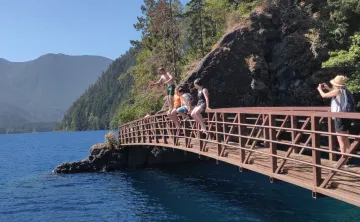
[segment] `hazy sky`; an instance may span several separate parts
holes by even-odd
[[[62,53],[72,55],[99,55],[114,59],[118,57],[127,50],[130,46],[129,40],[140,38],[140,33],[135,30],[133,26],[141,12],[140,7],[144,0],[56,0],[0,0],[0,57],[14,62],[31,60],[48,53]],[[181,2],[186,2],[186,0],[181,0]]]

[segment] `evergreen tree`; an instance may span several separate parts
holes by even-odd
[[[204,38],[206,38],[205,33],[205,28],[208,24],[210,20],[210,19],[205,17],[205,0],[191,0],[187,5],[188,8],[185,14],[186,17],[189,18],[188,39],[191,47],[193,51],[197,52],[196,53],[200,52],[203,57],[205,54]]]
[[[142,42],[132,41],[130,42],[139,49],[144,50],[149,50],[151,54],[152,63],[154,63],[158,66],[162,66],[170,70],[178,78],[178,66],[177,62],[181,59],[180,27],[181,19],[181,3],[177,0],[160,0],[156,1],[150,0],[144,0],[144,5],[141,6],[143,16],[138,17],[138,21],[134,26],[136,30],[141,31],[142,35]],[[156,70],[147,70],[150,72],[154,72]]]

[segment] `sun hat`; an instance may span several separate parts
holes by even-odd
[[[339,75],[337,76],[329,82],[331,83],[331,84],[335,86],[342,87],[346,85],[345,80],[346,82],[346,77],[342,75]]]

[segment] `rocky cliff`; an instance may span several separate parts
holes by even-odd
[[[192,153],[184,153],[184,151],[170,149],[158,147],[127,147],[111,148],[106,144],[96,144],[90,148],[90,155],[85,159],[78,162],[67,162],[61,164],[54,169],[54,173],[73,173],[96,172],[101,172],[116,171],[126,169],[134,169],[139,168],[161,166],[170,164],[199,161],[198,156]]]
[[[200,78],[209,91],[211,103],[210,108],[254,106],[303,106],[326,105],[317,95],[316,87],[319,82],[327,81],[336,74],[333,70],[321,70],[321,63],[328,58],[328,51],[324,48],[316,48],[306,36],[315,27],[318,22],[308,9],[300,7],[287,7],[287,1],[279,1],[274,4],[265,4],[253,11],[249,17],[235,27],[224,36],[216,48],[203,59],[198,66],[182,83],[192,88],[194,79]]]

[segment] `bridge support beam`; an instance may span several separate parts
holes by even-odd
[[[242,167],[239,167],[239,172],[247,172],[248,170]]]
[[[269,178],[270,183],[273,183],[278,181],[276,178],[270,177]]]
[[[311,120],[311,129],[313,132],[311,136],[312,136],[312,147],[315,148],[320,148],[320,135],[314,131],[319,131],[319,123],[316,117],[312,115]],[[313,166],[313,184],[315,187],[319,187],[320,186],[322,181],[321,176],[321,168],[317,166]],[[321,155],[320,151],[312,149],[312,163],[315,165],[321,165]]]
[[[240,125],[246,122],[245,117],[243,113],[238,113],[238,132],[239,136],[240,154],[240,163],[243,164],[244,164],[245,158],[245,150],[242,148],[245,148],[246,143],[246,139],[241,135],[246,135],[246,127],[244,125]]]
[[[271,172],[274,173],[276,172],[277,166],[277,157],[274,155],[277,155],[277,144],[272,141],[275,141],[276,139],[276,131],[274,128],[270,128],[269,131],[270,144],[269,145],[269,153],[273,156],[270,156]],[[270,114],[269,117],[269,126],[272,127],[276,126],[275,117],[275,116]]]
[[[315,191],[312,191],[312,198],[317,199],[322,197],[326,197],[324,195]]]

